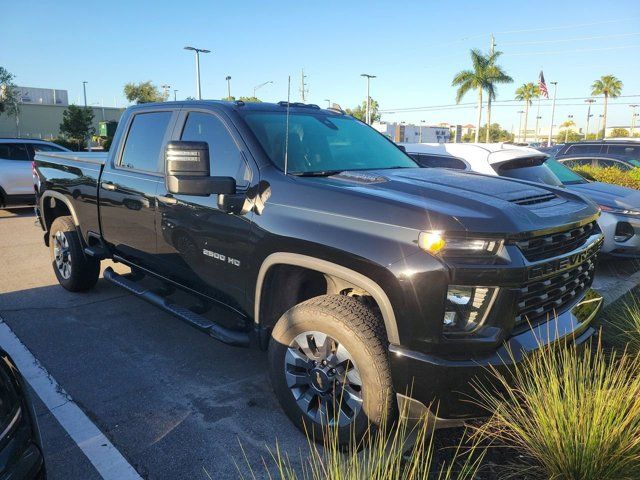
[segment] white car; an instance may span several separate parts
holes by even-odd
[[[498,175],[507,177],[565,187],[590,199],[599,205],[602,211],[598,224],[606,237],[601,252],[620,257],[640,258],[640,192],[634,189],[598,182],[592,182],[585,179],[546,154],[532,148],[505,144],[408,144],[401,144],[411,157],[424,167],[450,168],[475,172],[490,175]]]
[[[34,205],[35,197],[32,172],[32,162],[37,151],[61,152],[69,150],[54,143],[35,139],[0,138],[0,208],[16,208]]]

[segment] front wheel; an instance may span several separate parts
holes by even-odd
[[[51,226],[49,234],[49,242],[54,272],[60,284],[69,291],[83,291],[92,288],[98,280],[100,269],[100,261],[84,254],[81,242],[71,216],[57,217]]]
[[[280,318],[273,330],[269,348],[269,364],[271,380],[276,394],[285,412],[296,426],[320,442],[328,427],[337,429],[338,441],[344,446],[354,439],[359,440],[369,427],[376,428],[386,421],[389,426],[397,415],[387,352],[388,344],[383,323],[371,310],[353,298],[337,295],[323,295],[306,301],[292,308]]]

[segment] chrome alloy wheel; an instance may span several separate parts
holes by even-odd
[[[344,426],[352,422],[362,407],[362,381],[356,365],[347,349],[330,336],[318,331],[307,331],[296,336],[287,350],[285,358],[285,375],[287,383],[300,409],[312,420],[323,425]]]
[[[65,280],[70,278],[72,265],[71,264],[71,258],[68,240],[62,231],[57,231],[54,237],[54,258],[56,266],[60,274]]]

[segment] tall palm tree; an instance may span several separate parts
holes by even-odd
[[[616,98],[620,96],[623,85],[623,83],[613,75],[606,75],[603,76],[592,84],[592,95],[604,95],[604,101],[603,124],[602,131],[606,133],[608,98]]]
[[[477,90],[478,98],[478,110],[475,135],[475,142],[479,142],[479,134],[481,123],[483,95],[483,91],[487,91],[490,98],[495,98],[495,83],[507,83],[512,80],[495,62],[501,52],[496,52],[492,55],[484,55],[477,49],[472,49],[470,52],[472,63],[472,70],[464,70],[457,73],[452,82],[452,86],[458,86],[456,97],[456,103],[459,103],[466,93],[472,90]]]
[[[515,93],[515,99],[521,101],[525,101],[525,110],[524,133],[524,142],[528,141],[527,140],[527,131],[528,113],[529,107],[532,103],[532,99],[539,97],[539,88],[531,82],[524,84],[517,89]]]
[[[485,90],[488,92],[487,113],[487,125],[485,142],[490,143],[491,113],[491,103],[496,97],[496,93],[495,84],[503,84],[512,83],[513,79],[498,65],[496,63],[497,58],[502,54],[499,50],[488,56],[489,70],[489,79],[488,84]]]

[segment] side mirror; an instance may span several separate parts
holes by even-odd
[[[165,151],[166,174],[165,179],[166,187],[169,193],[188,195],[207,196],[211,194],[233,194],[236,190],[236,183],[234,177],[210,177],[210,168],[209,150],[207,142],[181,141],[172,141],[167,144]]]

